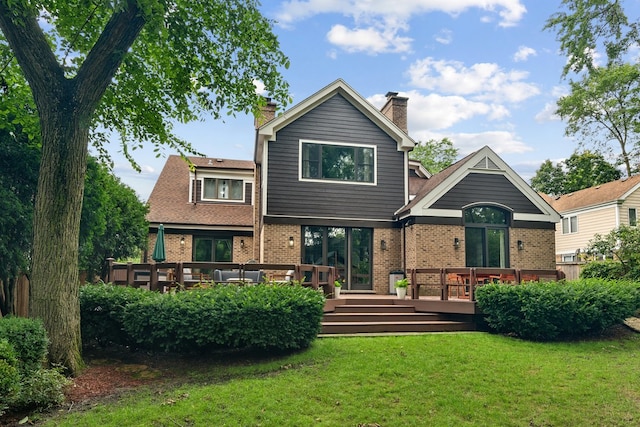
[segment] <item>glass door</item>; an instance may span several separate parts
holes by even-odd
[[[307,226],[303,228],[304,241],[302,258],[304,263],[308,264],[334,266],[340,278],[344,281],[343,290],[372,290],[371,269],[371,258],[372,230],[368,229],[337,227]]]

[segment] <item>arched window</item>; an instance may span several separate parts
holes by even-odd
[[[511,212],[500,207],[484,205],[478,205],[464,209],[466,267],[485,267],[508,268],[509,264],[508,233],[511,222]]]

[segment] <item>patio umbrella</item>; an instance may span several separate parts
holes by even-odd
[[[158,228],[157,238],[155,243],[154,250],[152,254],[152,259],[156,262],[160,263],[166,260],[165,248],[164,233],[164,227],[161,223]]]

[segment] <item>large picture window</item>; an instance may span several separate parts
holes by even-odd
[[[197,236],[194,238],[193,257],[193,261],[210,262],[232,262],[232,237],[201,237]]]
[[[220,178],[204,178],[203,183],[203,194],[202,196],[203,200],[243,200],[243,180]]]
[[[475,206],[464,211],[465,231],[465,254],[467,267],[486,267],[509,268],[508,236],[508,231],[511,221],[511,214],[507,210],[492,206]]]
[[[333,144],[314,142],[301,142],[301,175],[303,179],[310,179],[329,180],[346,182],[375,183],[375,148],[371,146],[355,146],[343,144]]]

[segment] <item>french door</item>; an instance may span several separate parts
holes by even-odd
[[[314,226],[304,226],[302,230],[304,239],[302,259],[305,264],[325,265],[336,267],[338,276],[344,281],[343,290],[373,290],[371,273],[372,267],[371,259],[373,230],[366,228],[334,227]]]

